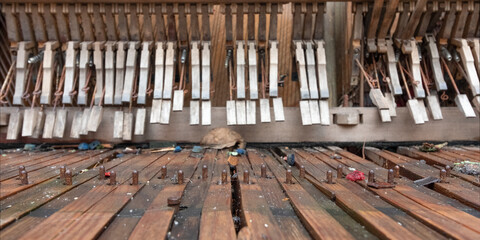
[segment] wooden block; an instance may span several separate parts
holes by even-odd
[[[49,139],[53,137],[53,132],[55,121],[56,116],[54,111],[47,111],[46,114],[46,116],[44,128],[42,138]]]
[[[309,89],[307,79],[307,74],[304,51],[301,42],[296,42],[295,45],[295,55],[297,64],[298,72],[298,76],[300,84],[300,95],[302,100],[309,99],[310,97]]]
[[[246,123],[246,109],[245,100],[237,100],[236,103],[236,109],[237,125],[245,125]]]
[[[311,121],[312,124],[319,124],[321,123],[320,116],[319,102],[316,100],[309,100],[310,115],[312,120]]]
[[[65,79],[62,99],[62,103],[66,104],[70,104],[72,103],[72,99],[70,95],[70,93],[75,86],[73,86],[75,76],[75,72],[76,66],[75,64],[77,59],[77,51],[79,44],[78,42],[71,41],[67,43],[67,48],[65,52]]]
[[[320,99],[325,99],[329,98],[329,93],[327,77],[327,67],[325,51],[324,45],[324,41],[315,41],[317,57],[316,60],[318,76],[319,90]]]
[[[369,93],[369,96],[372,101],[373,104],[377,106],[378,109],[389,109],[389,107],[385,99],[381,90],[379,89],[371,89]]]
[[[198,125],[200,122],[200,102],[198,101],[190,101],[190,125]]]
[[[279,44],[275,41],[270,41],[270,45],[269,52],[270,55],[269,64],[269,94],[270,97],[277,97],[278,95],[278,61],[279,63],[278,54],[278,50],[277,45]]]
[[[246,124],[249,125],[255,125],[256,123],[256,101],[248,100],[246,102]]]
[[[211,102],[209,101],[202,101],[202,107],[201,105],[202,113],[202,125],[211,125]]]
[[[283,106],[283,102],[281,97],[277,97],[279,98],[272,98],[273,107],[274,113],[275,121],[280,122],[286,121],[285,120],[285,118]]]
[[[211,78],[210,73],[210,42],[204,42],[206,41],[202,42],[203,47],[202,52],[202,71],[201,69],[202,79],[201,87],[202,95],[202,100],[209,100],[210,98],[210,82]]]
[[[313,49],[312,42],[307,42],[306,45],[305,55],[306,59],[306,66],[308,78],[308,84],[310,92],[310,99],[318,99],[319,97],[317,81],[316,72],[316,68],[314,51]]]
[[[90,117],[89,118],[87,127],[88,131],[95,132],[96,132],[102,120],[103,116],[103,107],[99,106],[93,106],[90,113]]]
[[[167,45],[166,55],[165,62],[165,73],[164,86],[163,99],[171,99],[172,97],[173,81],[175,76],[174,75],[174,59],[175,55],[174,44],[173,42],[168,42]]]
[[[269,99],[262,99],[264,98],[260,99],[260,118],[262,123],[271,122],[270,110]]]
[[[126,42],[120,41],[115,44],[117,44],[116,48],[117,50],[116,52],[115,81],[114,105],[120,105],[122,104],[122,100],[123,88],[125,76],[125,68],[126,54],[125,52]]]
[[[79,138],[82,126],[83,112],[81,111],[76,111],[74,117],[72,121],[72,124],[70,133],[70,137],[73,138]]]
[[[236,44],[236,70],[237,78],[236,76],[237,99],[245,99],[246,95],[245,88],[245,50],[242,41],[237,41]],[[237,117],[238,119],[238,115],[237,113]],[[245,114],[242,115],[245,116]]]
[[[36,125],[35,125],[33,133],[31,137],[34,138],[39,138],[43,133],[43,129],[45,122],[45,114],[42,109],[41,111],[38,111],[37,116]]]
[[[115,111],[115,113],[114,115],[115,119],[113,127],[113,138],[123,138],[123,121],[124,115],[123,111]]]
[[[418,102],[419,109],[421,113],[424,120],[424,122],[428,122],[429,121],[428,116],[428,114],[426,108],[425,103],[423,99],[418,99],[417,98]]]
[[[135,124],[134,135],[144,135],[145,128],[146,110],[145,108],[139,108],[136,113]]]
[[[29,108],[24,111],[24,117],[22,131],[22,137],[28,137],[32,136],[36,123],[37,118],[38,108]]]
[[[191,52],[190,50],[191,58],[191,78],[190,78],[192,82],[192,99],[196,100],[200,99],[201,82],[200,67],[200,59],[199,42],[192,42],[191,45]]]
[[[236,125],[236,105],[234,100],[230,100],[226,102],[226,107],[227,121],[227,125]]]
[[[150,119],[150,123],[160,123],[161,112],[162,100],[160,99],[153,99],[152,102],[151,115]]]
[[[8,126],[8,123],[9,113],[0,113],[0,126]]]
[[[255,44],[253,41],[249,41],[248,44],[248,63],[249,79],[250,99],[258,99],[258,83],[257,64],[257,60]]]
[[[427,96],[426,101],[427,101],[427,105],[434,120],[439,120],[443,119],[443,117],[438,97],[435,91],[432,91],[430,96]]]
[[[115,86],[114,88],[115,82],[115,55],[114,50],[115,46],[115,42],[108,41],[105,45],[105,88],[104,103],[108,105],[113,104],[114,104],[114,92]]]
[[[132,138],[133,118],[133,113],[124,113],[123,124],[123,140],[130,141]]]
[[[336,116],[336,123],[337,125],[354,126],[359,124],[360,122],[360,116],[358,112],[351,112],[347,113],[337,113]]]
[[[82,118],[81,125],[79,133],[81,135],[87,135],[88,133],[88,125],[90,117],[91,109],[89,108],[85,108],[83,112]]]
[[[158,42],[156,43],[155,64],[155,72],[154,89],[153,98],[155,99],[162,98],[163,90],[164,73],[165,51],[163,42]]]
[[[53,133],[53,137],[59,138],[63,138],[65,130],[67,118],[67,113],[68,113],[66,109],[59,109],[56,111],[56,115],[54,128]]]
[[[312,125],[312,120],[311,116],[310,111],[309,101],[305,100],[301,100],[299,103],[301,116],[302,120],[302,125]]]
[[[330,125],[330,116],[329,105],[328,100],[321,100],[319,101],[320,117],[320,124],[325,126]]]
[[[169,100],[163,100],[162,103],[160,119],[160,123],[163,124],[169,124],[170,115],[171,107],[171,101]]]
[[[182,90],[175,90],[174,93],[173,102],[173,106],[172,110],[175,112],[176,111],[183,111],[184,95],[184,91]]]
[[[390,92],[386,92],[385,95],[385,99],[389,109],[389,114],[391,117],[395,117],[396,115],[396,106],[395,99],[394,95]]]
[[[23,114],[21,112],[18,111],[10,113],[9,124],[8,126],[6,139],[9,140],[15,140],[17,139],[21,129],[22,121]]]
[[[467,118],[475,118],[476,116],[476,115],[470,103],[466,94],[460,94],[456,96],[455,101],[456,105],[465,116]]]
[[[152,42],[143,42],[142,44],[142,48],[140,58],[140,67],[139,74],[138,91],[137,104],[145,104],[146,102],[146,93],[148,85],[148,83],[150,80],[149,72],[150,64],[150,51],[152,44]]]
[[[424,124],[424,120],[421,112],[420,112],[417,99],[411,99],[407,101],[407,105],[409,112],[413,119],[416,125],[417,124]]]
[[[391,118],[389,114],[389,111],[384,109],[380,109],[379,111],[380,117],[382,122],[391,122]]]

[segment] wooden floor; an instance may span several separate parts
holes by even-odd
[[[424,153],[413,147],[398,147],[395,152],[368,147],[364,149],[365,159],[357,149],[349,151],[333,146],[309,148],[295,148],[247,149],[247,154],[240,157],[235,174],[231,175],[226,151],[206,150],[201,153],[193,153],[188,147],[179,153],[167,152],[118,155],[119,150],[98,150],[90,151],[56,150],[45,152],[28,152],[4,151],[0,159],[0,239],[198,239],[351,239],[480,239],[480,178],[453,171],[446,181],[424,186],[415,185],[414,180],[439,176],[440,169],[465,160],[480,162],[480,147],[451,146],[435,153]],[[367,173],[374,169],[376,182],[386,182],[388,169],[399,165],[401,177],[395,179],[395,188],[377,189],[368,186],[366,181],[353,182],[344,178],[347,173],[357,170]],[[59,168],[64,165],[74,173],[72,185],[66,185],[59,177]],[[99,166],[104,166],[107,172],[116,171],[116,184],[110,186],[109,179],[99,180]],[[29,185],[21,185],[18,174],[19,166],[24,166],[28,173]],[[284,155],[295,154],[295,166],[291,167],[283,160]],[[139,185],[131,185],[133,169],[139,171]],[[333,185],[324,181],[329,170],[333,173]],[[178,170],[183,171],[184,183],[179,185]],[[292,183],[287,182],[287,169],[293,173]],[[163,165],[167,170],[167,178],[161,179]],[[222,170],[228,173],[227,182],[222,181]],[[338,165],[343,165],[342,176],[337,176]],[[261,177],[262,165],[266,166],[266,178]],[[300,177],[300,168],[305,168],[306,177]],[[249,180],[245,180],[247,170]]]

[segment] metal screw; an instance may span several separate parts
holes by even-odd
[[[331,170],[328,170],[327,173],[327,182],[328,184],[332,184],[333,182],[333,175]]]
[[[182,170],[178,170],[177,174],[178,184],[183,184],[184,182],[184,174]]]
[[[161,170],[161,174],[160,179],[165,179],[167,175],[167,169],[165,165],[163,166],[162,166]]]
[[[373,170],[370,170],[368,176],[368,183],[372,183],[375,182],[375,174]]]
[[[60,179],[64,179],[65,177],[66,168],[64,165],[60,167],[60,176],[59,174]]]
[[[65,185],[72,185],[72,172],[70,170],[66,170],[65,175]]]
[[[249,172],[250,171],[246,170],[244,172],[243,180],[245,181],[243,181],[245,184],[249,184]]]
[[[19,165],[19,179],[22,179],[22,171],[25,171],[25,166],[21,165],[20,167]]]
[[[451,177],[451,167],[447,165],[445,168],[446,172],[446,177]]]
[[[400,168],[397,164],[394,168],[394,177],[396,178],[400,178]]]
[[[181,199],[177,197],[169,197],[167,200],[167,202],[168,206],[172,206],[179,205],[181,201]]]
[[[203,165],[202,172],[202,179],[206,180],[208,177],[208,169],[207,165]]]
[[[137,170],[133,170],[132,173],[132,185],[138,185],[138,176],[139,178],[138,172]]]
[[[99,167],[99,180],[104,180],[105,178],[105,168],[103,165]]]
[[[336,171],[337,169],[337,178],[339,179],[343,178],[343,167],[342,165],[338,165]]]
[[[261,176],[262,178],[266,178],[267,177],[266,172],[266,168],[265,164],[262,164],[261,167]]]
[[[448,51],[446,47],[442,46],[440,47],[441,53],[445,59],[449,62],[452,60],[452,56],[449,51]]]
[[[305,177],[305,167],[306,166],[302,165],[300,167],[300,172],[299,177],[302,179],[306,178]]]
[[[224,168],[224,170],[222,170],[221,182],[222,184],[226,184],[227,182],[227,172]]]
[[[24,185],[28,185],[28,175],[27,171],[23,170],[20,175],[21,179],[21,184]]]
[[[116,183],[116,173],[115,171],[111,171],[110,174],[110,183],[108,184],[112,185],[115,185]]]
[[[388,175],[387,182],[391,184],[395,183],[394,182],[394,171],[393,169],[389,169],[388,171]]]
[[[291,169],[288,169],[286,172],[286,182],[287,184],[291,184],[293,183],[292,178],[292,173]]]
[[[440,178],[441,182],[445,182],[446,178],[446,174],[447,176],[446,171],[445,169],[441,169],[440,174]]]

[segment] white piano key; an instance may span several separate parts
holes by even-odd
[[[279,44],[275,41],[270,41],[270,46],[269,50],[270,56],[269,66],[270,64],[269,73],[269,96],[272,97],[277,97],[278,95],[278,51],[277,44]]]
[[[138,109],[137,110],[135,120],[135,124],[134,135],[143,135],[145,130],[146,108],[140,108]]]
[[[166,55],[165,62],[165,73],[164,86],[163,99],[171,99],[172,97],[173,81],[175,76],[174,75],[175,68],[174,63],[175,52],[174,47],[174,43],[172,42],[168,42],[167,45]]]
[[[226,103],[227,125],[236,125],[236,104],[234,100],[228,100]]]
[[[91,109],[90,116],[89,118],[87,127],[88,131],[92,132],[96,132],[102,120],[103,116],[103,107],[101,106],[93,106]]]
[[[24,117],[22,129],[22,137],[28,137],[32,136],[34,129],[36,125],[37,116],[38,108],[29,108],[24,110]]]
[[[421,112],[420,112],[417,99],[411,99],[407,101],[407,107],[411,116],[416,124],[423,124],[425,123]]]
[[[200,104],[198,100],[193,100],[195,101],[190,101],[190,125],[198,125],[200,122]]]
[[[387,48],[387,69],[389,76],[390,81],[389,86],[391,92],[395,95],[401,95],[403,92],[400,83],[400,79],[398,74],[397,65],[397,60],[396,58],[392,40],[386,40]]]
[[[33,138],[37,138],[41,137],[43,133],[43,129],[45,121],[45,114],[43,110],[41,110],[37,112],[37,117],[36,124],[34,128],[34,130],[31,137]]]
[[[316,73],[316,69],[314,52],[312,44],[312,42],[307,42],[306,45],[305,56],[306,60],[306,64],[308,79],[308,84],[310,92],[310,98],[313,99],[317,99],[319,98],[317,81]]]
[[[245,50],[242,41],[237,41],[236,44],[236,66],[237,80],[236,84],[237,92],[237,99],[245,99],[245,94],[246,96],[245,89]],[[237,120],[238,118],[238,113],[237,115]],[[245,116],[245,114],[242,115]]]
[[[162,100],[163,99],[153,99],[152,102],[151,114],[150,119],[150,123],[160,123],[161,114]]]
[[[80,45],[80,53],[79,66],[78,93],[77,100],[77,104],[81,105],[85,105],[87,104],[88,96],[88,91],[86,92],[82,90],[85,86],[87,82],[87,71],[88,67],[87,65],[90,58],[90,54],[91,42],[81,42]]]
[[[94,95],[95,100],[95,104],[99,104],[99,103],[103,96],[104,80],[104,66],[103,62],[104,54],[103,48],[104,50],[104,42],[94,42],[93,63],[94,61],[96,74],[95,76],[96,84],[95,89],[96,87],[95,97]]]
[[[77,52],[79,44],[78,42],[71,41],[67,43],[67,48],[65,52],[65,69],[66,67],[65,74],[65,78],[63,94],[62,99],[62,103],[67,104],[71,104],[72,102],[72,96],[71,98],[70,93],[74,88],[76,86],[73,86],[74,82],[76,65],[77,56]]]
[[[202,100],[209,100],[210,98],[210,82],[211,78],[210,77],[210,42],[203,42],[202,45],[203,46],[202,53],[202,84],[201,88],[202,94]]]
[[[184,91],[182,90],[175,90],[174,93],[173,103],[173,107],[172,110],[175,111],[183,111],[184,97]]]
[[[431,91],[430,96],[427,96],[426,101],[427,101],[427,105],[434,120],[439,120],[443,119],[443,117],[440,105],[436,91]]]
[[[258,99],[258,83],[257,62],[257,58],[255,44],[253,41],[249,41],[248,44],[248,59],[249,83],[250,95],[250,99]]]
[[[461,39],[460,42],[460,46],[456,49],[459,54],[461,58],[467,77],[467,81],[469,84],[473,96],[475,96],[480,95],[480,87],[479,74],[476,69],[475,64],[475,60],[470,47],[469,46],[466,39]]]
[[[150,52],[152,44],[152,42],[143,42],[142,44],[142,48],[140,58],[140,65],[139,76],[138,91],[137,104],[145,104],[146,102],[146,93],[148,85],[148,83],[150,80],[149,72],[150,64]]]
[[[15,85],[15,89],[13,99],[13,104],[17,105],[21,105],[23,102],[23,94],[25,90],[26,79],[27,61],[30,53],[30,49],[34,46],[32,42],[19,42],[18,47],[16,59]]]
[[[72,121],[72,124],[70,133],[70,137],[73,138],[79,138],[82,125],[83,111],[76,111],[74,117]],[[122,117],[123,119],[123,114]]]
[[[191,45],[191,52],[190,50],[191,58],[191,78],[190,78],[192,82],[192,93],[191,97],[193,100],[197,100],[201,98],[200,93],[201,88],[200,83],[201,83],[200,66],[200,59],[199,42],[192,42]]]
[[[237,125],[245,125],[246,123],[246,111],[245,100],[238,100],[234,103],[236,103],[236,111]]]
[[[323,125],[327,126],[330,125],[330,116],[329,105],[328,100],[321,100],[319,101],[320,117],[320,124]]]
[[[169,124],[170,117],[171,105],[171,101],[169,100],[162,100],[162,105],[161,109],[160,122],[162,124]]]
[[[45,46],[43,58],[43,71],[42,90],[40,98],[40,104],[51,104],[52,94],[55,77],[55,69],[56,71],[55,60],[56,50],[59,46],[59,43],[56,41],[50,41],[45,43]]]
[[[309,100],[302,100],[299,102],[301,117],[302,121],[302,125],[312,125],[312,118],[310,112]]]
[[[418,101],[419,109],[421,113],[424,120],[424,122],[428,122],[429,121],[428,114],[426,108],[425,103],[423,99],[417,99]]]
[[[316,100],[309,100],[310,114],[312,120],[312,124],[319,124],[321,123],[320,116],[320,110],[318,105],[318,101]]]
[[[130,141],[132,138],[133,118],[133,113],[124,113],[123,124],[123,140]]]
[[[53,131],[53,137],[58,138],[62,138],[64,137],[65,127],[66,129],[67,113],[68,113],[66,109],[57,109],[56,114],[55,123]]]
[[[248,125],[255,125],[256,123],[256,101],[248,100],[246,102],[246,123]]]
[[[298,76],[300,84],[300,96],[302,100],[307,99],[311,98],[310,97],[309,89],[307,79],[307,75],[304,50],[301,42],[295,42],[295,56],[298,66]]]
[[[458,94],[455,99],[455,102],[457,106],[460,110],[465,116],[467,118],[475,118],[476,116],[475,112],[469,101],[469,100],[466,94]]]
[[[15,140],[17,139],[21,129],[22,123],[22,119],[23,115],[17,108],[17,111],[10,113],[9,124],[8,124],[6,140]]]
[[[82,118],[81,125],[79,133],[81,135],[87,135],[88,133],[88,125],[90,117],[91,109],[89,108],[84,108]]]
[[[409,55],[411,66],[410,64],[411,73],[413,77],[414,84],[413,85],[413,91],[416,99],[417,98],[425,98],[425,91],[423,87],[421,74],[420,67],[420,57],[417,49],[416,42],[415,40],[411,40],[410,43],[413,49]]]
[[[115,77],[115,83],[114,104],[117,105],[121,105],[122,103],[122,98],[124,83],[125,76],[125,72],[126,56],[125,49],[127,46],[127,42],[120,41],[115,44],[117,44],[116,49],[116,63],[115,72],[116,70]]]
[[[135,72],[137,61],[137,49],[140,43],[136,42],[129,42],[128,44],[129,46],[127,52],[127,56],[125,66],[125,76],[123,88],[122,99],[123,102],[130,102],[131,100],[134,82],[136,80],[135,77]]]
[[[208,101],[202,101],[202,105],[201,107],[202,111],[201,115],[202,119],[202,125],[211,125],[211,101],[207,100]]]
[[[430,59],[431,66],[433,74],[433,78],[435,82],[436,86],[437,91],[447,90],[447,84],[445,81],[441,65],[440,58],[440,53],[439,55],[437,44],[435,43],[435,39],[433,35],[429,34],[428,33],[426,37],[427,41],[427,46],[426,48],[428,52],[428,56]]]
[[[318,77],[319,95],[320,99],[325,99],[329,98],[329,91],[327,77],[326,59],[326,55],[324,45],[324,41],[315,41],[316,47],[317,45],[316,52],[317,60],[316,58]]]
[[[54,111],[47,111],[46,114],[46,118],[43,133],[42,138],[47,139],[49,139],[53,137],[53,132],[55,121],[56,116]]]
[[[113,138],[123,138],[123,119],[124,115],[123,111],[115,111],[114,118],[115,116],[115,119],[113,129]]]
[[[105,89],[104,102],[107,106],[108,105],[114,104],[114,94],[115,68],[115,55],[114,51],[116,47],[114,42],[109,41],[105,45]]]
[[[269,99],[260,99],[260,113],[261,121],[262,123],[271,122],[270,110]]]
[[[162,98],[163,92],[164,70],[165,55],[165,51],[163,42],[157,42],[156,44],[155,65],[155,72],[154,89],[153,98],[155,99]]]
[[[283,107],[283,103],[282,98],[272,98],[273,107],[274,113],[275,121],[280,122],[281,122],[285,121],[284,111]]]

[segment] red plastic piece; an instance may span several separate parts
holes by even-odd
[[[105,177],[110,177],[110,172],[105,172]]]
[[[364,173],[360,171],[356,170],[352,172],[348,174],[347,174],[346,178],[349,180],[354,181],[360,181],[365,179]]]

